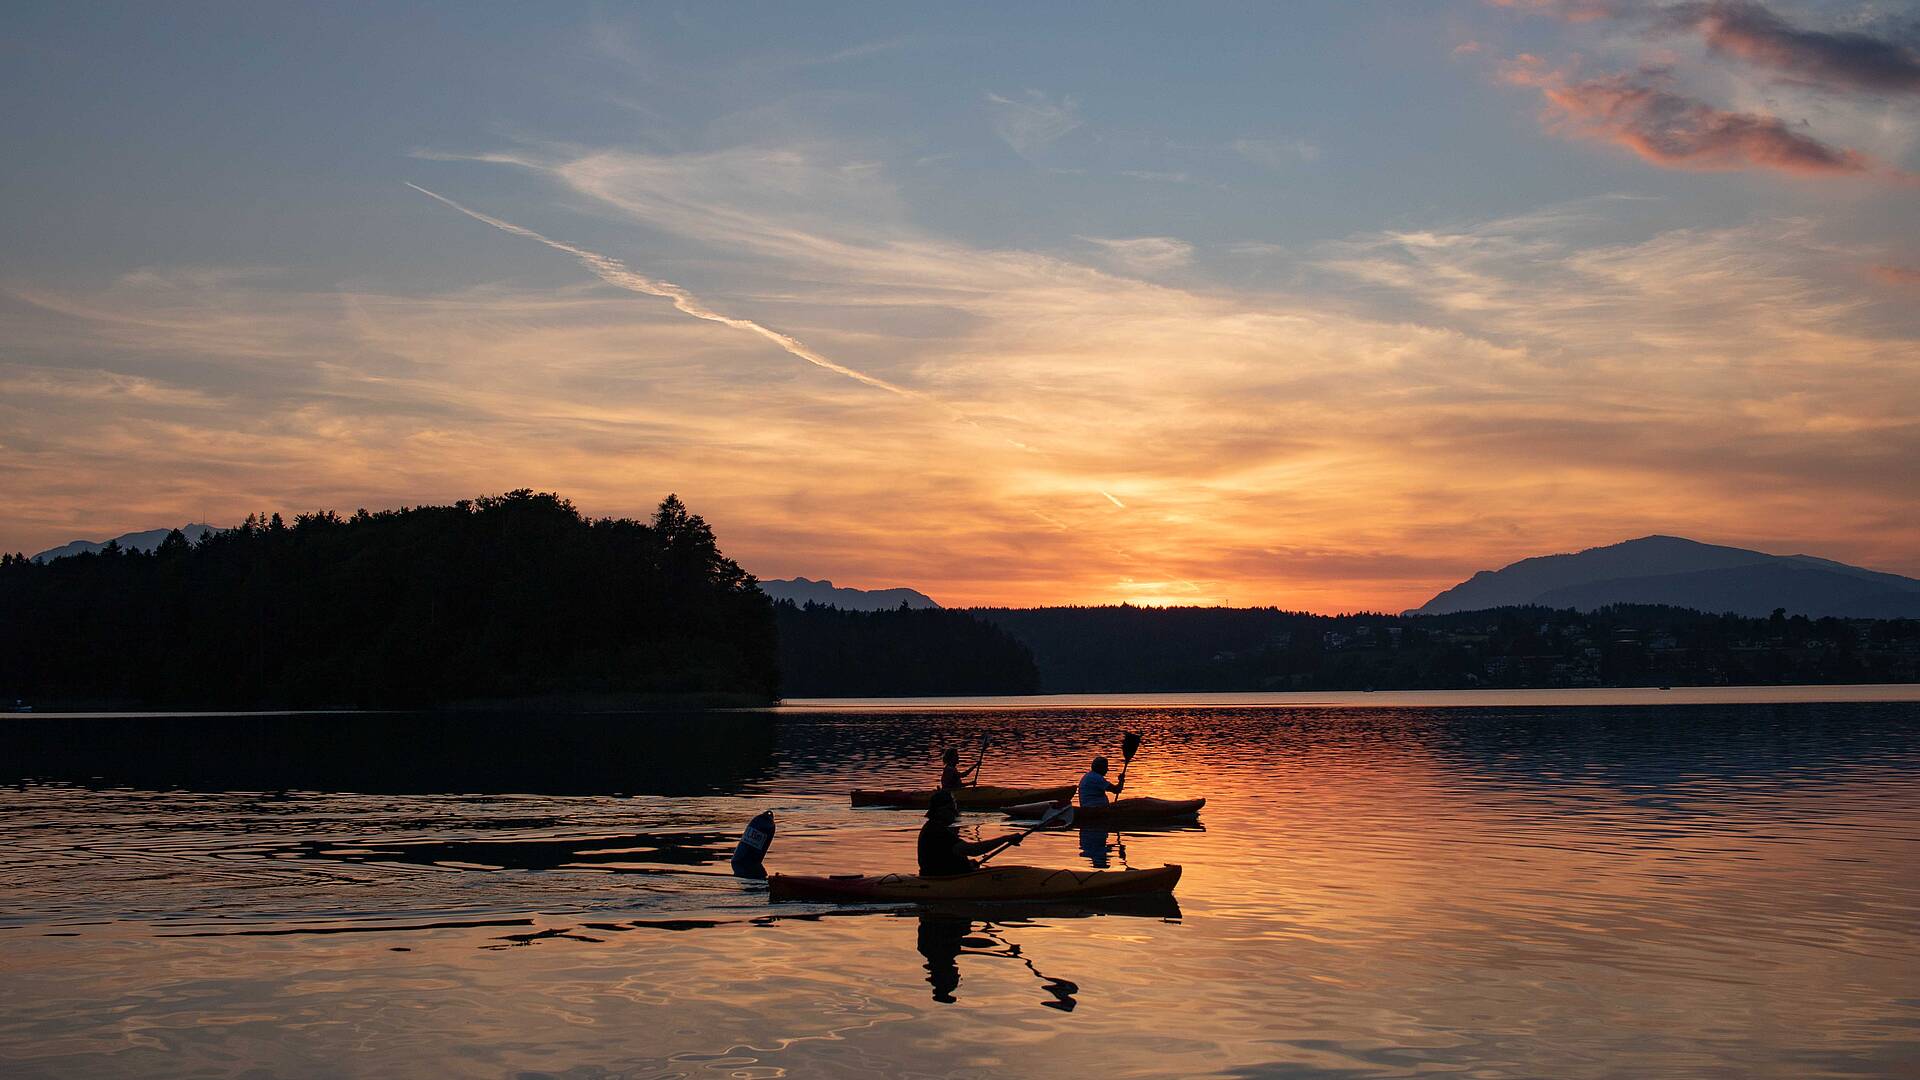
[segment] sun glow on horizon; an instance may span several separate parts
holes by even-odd
[[[1361,6],[1319,11],[1356,32],[1285,65],[1181,67],[1168,47],[1094,38],[1166,87],[1145,101],[1072,49],[1018,60],[1020,87],[935,78],[915,41],[803,63],[740,35],[640,61],[619,17],[526,48],[570,87],[513,84],[548,110],[508,124],[495,96],[419,112],[398,95],[374,114],[313,115],[365,104],[261,87],[288,127],[219,160],[281,206],[271,227],[235,220],[232,197],[127,187],[111,154],[91,170],[113,199],[43,170],[64,158],[26,127],[11,139],[31,196],[4,214],[29,254],[0,278],[0,548],[25,551],[189,521],[440,502],[524,487],[561,493],[594,515],[639,515],[672,490],[713,523],[727,552],[756,574],[917,588],[950,607],[1096,604],[1273,606],[1324,613],[1405,610],[1483,568],[1660,533],[1920,574],[1914,461],[1920,460],[1920,264],[1909,185],[1920,128],[1885,108],[1900,72],[1844,66],[1790,23],[1641,25],[1625,7],[1530,3],[1398,16],[1433,31],[1414,41]],[[334,146],[344,175],[249,175],[335,131],[385,131],[384,155]],[[1456,125],[1406,125],[1404,101],[1370,79],[1385,53]],[[1290,41],[1288,12],[1248,13],[1250,40]],[[1256,114],[1218,105],[1229,77],[1268,91]],[[137,174],[198,176],[198,158],[140,157]],[[1338,130],[1299,101],[1336,93],[1352,110]],[[307,76],[323,82],[372,58],[349,45]],[[63,113],[75,129],[67,151],[126,144]],[[189,207],[137,228],[141,205]],[[134,102],[155,131],[195,134]],[[60,96],[47,93],[27,110],[46,121]],[[572,128],[550,117],[597,100]],[[70,238],[47,223],[100,221]]]

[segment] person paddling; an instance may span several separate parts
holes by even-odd
[[[942,790],[955,790],[966,786],[966,779],[977,772],[980,767],[980,760],[976,761],[975,765],[964,769],[960,767],[959,751],[955,748],[949,747],[943,751],[943,768],[940,786]]]
[[[1026,838],[1023,833],[1009,833],[990,840],[967,842],[960,838],[957,824],[959,813],[958,805],[950,791],[942,790],[933,794],[918,840],[918,860],[920,876],[947,876],[970,873],[980,868],[971,857],[986,854],[1005,845],[1018,845]]]
[[[1108,794],[1120,794],[1124,786],[1124,778],[1118,784],[1107,780],[1108,762],[1104,756],[1097,756],[1091,761],[1091,770],[1080,779],[1078,786],[1079,805],[1083,808],[1108,805],[1109,801]]]

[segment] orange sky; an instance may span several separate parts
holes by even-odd
[[[932,72],[929,39],[902,34],[798,59],[745,39],[662,41],[660,28],[605,22],[514,37],[525,63],[473,70],[551,105],[538,122],[487,96],[315,96],[348,63],[261,88],[273,122],[203,131],[220,113],[155,111],[146,142],[38,96],[2,129],[25,193],[0,212],[14,255],[0,271],[0,546],[19,551],[193,520],[229,525],[251,512],[390,507],[527,487],[560,492],[594,515],[642,515],[671,490],[713,522],[727,551],[759,575],[919,588],[946,604],[1261,603],[1319,611],[1409,608],[1481,568],[1661,532],[1920,575],[1920,238],[1914,235],[1915,82],[1837,67],[1825,38],[1797,24],[1645,28],[1589,7],[1541,3],[1437,7],[1396,22],[1362,5],[1300,9],[1316,37],[1260,30],[1294,62],[1268,64],[1202,34],[1184,52],[1132,37],[1066,37],[1027,66],[1010,40],[939,38],[1011,68]],[[379,130],[386,142],[312,169],[304,146]],[[215,78],[260,43],[239,40],[168,78]],[[244,108],[176,89],[126,107]],[[43,79],[111,60],[72,46]],[[1157,70],[1154,95],[1110,75]],[[60,171],[59,162],[97,151],[94,169]]]

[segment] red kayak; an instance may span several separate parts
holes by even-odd
[[[771,901],[886,902],[925,902],[1080,901],[1172,893],[1183,871],[1177,863],[1151,869],[1079,870],[999,865],[960,875],[930,877],[902,874],[810,876],[776,874],[768,879]]]
[[[1146,797],[1137,797],[1118,800],[1104,805],[1076,808],[1073,823],[1077,827],[1121,826],[1196,817],[1206,803],[1206,799],[1171,800]],[[1008,817],[1016,819],[1037,819],[1060,804],[1049,801],[1037,801],[1008,807],[1005,812]]]
[[[952,789],[958,806],[962,809],[987,810],[1004,808],[1023,803],[1071,799],[1075,788],[1071,785],[1042,788],[1022,788],[975,786]],[[880,807],[925,810],[935,792],[931,790],[893,790],[856,790],[851,793],[852,807]]]

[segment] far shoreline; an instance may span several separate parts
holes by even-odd
[[[129,708],[65,709],[0,714],[0,722],[65,719],[95,719],[356,716],[526,715],[587,717],[764,713],[778,715],[847,713],[1200,709],[1297,709],[1650,707],[1815,704],[1920,704],[1920,683],[1890,684],[1793,684],[1789,685],[1406,690],[1358,691],[1072,693],[1034,695],[794,698],[748,704],[602,700],[589,703],[576,699],[540,698],[411,708],[330,706],[307,708],[264,707],[255,709]]]
[[[1891,684],[1813,684],[1797,685],[1632,687],[1253,692],[1184,692],[880,698],[788,698],[772,709],[779,713],[926,711],[1210,708],[1347,708],[1642,707],[1688,705],[1728,705],[1920,703],[1920,683]]]

